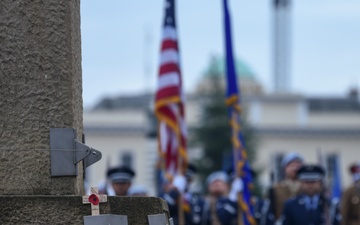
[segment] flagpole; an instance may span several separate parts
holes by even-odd
[[[234,164],[234,168],[236,176],[236,177],[241,178],[241,172],[239,168],[238,169],[239,161],[239,149],[235,147],[234,143],[233,145],[233,150]],[[237,196],[238,211],[237,214],[237,224],[240,225],[244,225],[244,221],[243,214],[241,208],[241,203],[242,193],[238,193]],[[232,125],[232,133],[233,143],[236,137],[236,140],[238,135],[238,134],[235,128]],[[232,120],[231,118],[232,122],[233,122],[237,120],[237,116],[236,112],[232,112],[232,116],[231,114]]]
[[[185,218],[183,204],[183,192],[182,194],[179,190],[178,204],[179,202],[178,213],[178,219],[179,225],[185,225]],[[184,173],[182,164],[181,147],[181,138],[180,131],[177,135],[178,142],[179,142],[178,146],[177,157],[177,161],[178,172],[177,170],[178,175],[182,176]],[[178,123],[179,125],[180,123],[179,118],[179,114],[177,117]]]

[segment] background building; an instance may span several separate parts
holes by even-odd
[[[322,161],[331,171],[333,158],[340,159],[342,186],[349,185],[351,181],[347,171],[350,163],[359,160],[360,132],[360,105],[356,89],[347,96],[339,97],[310,97],[297,94],[280,95],[276,94],[265,94],[251,69],[242,61],[238,60],[236,66],[241,85],[242,97],[250,124],[254,126],[258,137],[257,159],[254,167],[261,170],[260,180],[264,186],[268,186],[272,182],[282,176],[279,164],[283,155],[290,151],[296,151],[302,154],[308,162],[317,162]],[[157,146],[155,134],[156,123],[151,109],[153,98],[152,94],[140,94],[135,96],[126,96],[104,99],[92,109],[84,112],[84,127],[86,143],[102,152],[104,158],[99,162],[88,168],[87,179],[89,185],[96,185],[104,179],[107,168],[115,165],[126,164],[134,168],[137,173],[135,183],[144,185],[149,188],[150,193],[155,194],[155,168],[157,157]],[[199,83],[197,90],[191,94],[187,94],[186,105],[186,119],[189,129],[196,127],[201,111],[201,102],[202,94],[212,87],[207,78],[212,74],[224,74],[223,58],[214,57],[204,72],[204,78]],[[189,158],[201,157],[201,150],[195,146],[188,149]],[[330,182],[332,173],[330,172]]]

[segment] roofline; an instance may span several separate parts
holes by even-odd
[[[339,137],[348,138],[346,137],[353,138],[359,138],[360,134],[360,128],[255,128],[256,135],[257,134],[261,136],[266,136],[289,137],[293,136],[314,137],[335,137],[333,136]]]
[[[339,137],[360,138],[360,128],[278,128],[254,128],[255,134],[261,136],[286,137],[296,136],[309,137]],[[84,126],[84,134],[102,134],[107,135],[114,134],[112,135],[121,134],[140,134],[147,135],[149,132],[149,130],[143,127],[137,126],[127,127],[111,126]],[[193,128],[195,127],[190,127],[190,133]]]

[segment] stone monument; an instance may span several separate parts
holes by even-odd
[[[50,130],[54,128],[63,128],[76,130],[75,139],[81,142],[82,138],[82,82],[81,59],[80,10],[80,0],[0,0],[0,9],[0,126],[0,218],[1,224],[84,224],[84,216],[91,215],[91,209],[89,205],[84,205],[81,198],[84,193],[82,160],[76,165],[76,174],[65,176],[53,176],[51,154],[58,149],[52,149]],[[146,215],[164,213],[168,216],[167,207],[163,200],[155,198],[108,197],[107,202],[101,203],[100,214],[127,215],[129,224],[148,224]],[[59,149],[62,151],[72,151],[72,149]]]

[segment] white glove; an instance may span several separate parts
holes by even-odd
[[[180,193],[184,193],[186,188],[187,182],[185,176],[181,175],[176,175],[174,178],[172,183],[177,189]]]
[[[231,185],[231,188],[229,193],[228,196],[231,201],[235,202],[237,201],[238,193],[240,193],[243,189],[243,180],[242,182],[241,178],[238,177],[234,179]]]

